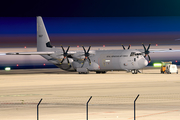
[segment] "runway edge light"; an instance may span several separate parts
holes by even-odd
[[[6,71],[10,71],[12,69],[10,67],[6,67],[5,70]]]
[[[156,67],[161,67],[163,65],[160,63],[153,63],[153,66]]]

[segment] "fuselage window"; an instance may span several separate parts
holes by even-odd
[[[134,58],[134,61],[136,61],[136,58]]]

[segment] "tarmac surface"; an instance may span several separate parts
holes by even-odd
[[[86,119],[86,103],[91,95],[92,97],[89,103],[89,119],[92,120],[134,120],[134,101],[137,95],[140,95],[136,102],[136,119],[141,120],[180,120],[180,74],[160,74],[160,69],[144,69],[141,74],[132,74],[124,71],[116,72],[111,71],[104,74],[95,74],[95,72],[90,72],[90,74],[81,74],[65,72],[59,69],[28,69],[22,70],[0,71],[0,120],[33,120],[37,119],[37,105],[41,98],[43,99],[39,107],[39,119],[42,120],[82,120]]]

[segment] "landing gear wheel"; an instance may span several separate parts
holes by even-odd
[[[134,70],[136,69],[132,70],[131,69],[132,74],[137,74],[138,72],[138,70]]]
[[[138,70],[135,70],[135,74],[139,73],[138,72]]]
[[[89,74],[89,72],[77,72],[80,74]]]
[[[105,74],[107,72],[105,71],[96,71],[96,74],[101,74],[99,73]]]

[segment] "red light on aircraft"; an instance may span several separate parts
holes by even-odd
[[[79,45],[76,46],[79,47]]]
[[[147,61],[150,63],[152,61]]]
[[[27,48],[25,45],[24,48]]]
[[[175,62],[177,63],[179,61],[176,60]]]
[[[155,45],[158,46],[158,44]]]
[[[47,64],[44,63],[43,65],[45,66]]]
[[[20,65],[17,64],[16,66],[18,67]]]
[[[102,46],[105,47],[105,45]]]

